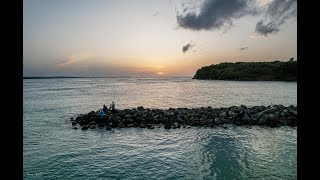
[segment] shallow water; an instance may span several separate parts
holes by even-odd
[[[297,128],[288,127],[272,128],[255,126],[251,127],[235,127],[230,125],[228,129],[218,128],[206,128],[174,129],[168,131],[161,128],[151,129],[130,128],[116,129],[112,132],[101,129],[75,130],[71,128],[69,117],[101,108],[104,103],[108,106],[113,100],[119,109],[130,108],[142,105],[146,108],[193,107],[226,107],[243,104],[247,106],[279,104],[288,105],[297,105],[297,84],[293,82],[262,82],[210,81],[202,81],[185,78],[165,78],[161,79],[147,78],[81,78],[77,79],[23,79],[23,169],[24,179],[262,179],[297,179]]]

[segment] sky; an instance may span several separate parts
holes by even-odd
[[[233,62],[286,61],[292,57],[297,58],[297,0],[292,0],[139,0],[23,0],[23,76],[74,76],[107,77],[122,76],[145,77],[170,77],[179,76],[192,77],[198,69],[204,66],[226,62]]]

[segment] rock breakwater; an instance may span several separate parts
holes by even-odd
[[[297,107],[292,105],[287,107],[282,105],[246,107],[242,105],[240,106],[234,106],[226,108],[213,108],[209,107],[191,108],[181,108],[155,109],[145,108],[141,106],[131,109],[122,109],[124,110],[115,109],[111,111],[107,111],[105,115],[101,116],[98,111],[92,111],[86,114],[81,114],[76,117],[72,117],[70,118],[73,128],[77,129],[81,127],[82,130],[98,128],[104,128],[109,131],[113,128],[119,128],[134,127],[154,129],[162,127],[166,129],[185,128],[190,128],[191,126],[206,127],[210,127],[221,126],[226,128],[225,124],[233,124],[238,126],[245,125],[255,125],[275,127],[284,126],[297,126]]]

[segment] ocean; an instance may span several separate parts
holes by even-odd
[[[111,131],[100,129],[77,130],[72,129],[70,118],[78,115],[101,109],[104,103],[108,106],[113,101],[117,109],[134,108],[140,106],[147,108],[163,109],[184,107],[188,108],[199,107],[225,107],[245,105],[249,107],[253,106],[282,104],[286,106],[297,105],[297,82],[256,81],[240,81],[196,80],[189,78],[61,78],[57,79],[23,79],[23,173],[24,179],[190,179],[297,179],[297,128],[286,126],[275,128],[256,126],[230,126],[226,129],[218,127],[214,128],[201,128],[197,127],[165,130],[164,128],[147,129],[137,128],[116,128]]]

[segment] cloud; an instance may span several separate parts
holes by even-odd
[[[182,50],[183,52],[184,53],[190,49],[195,45],[190,43],[193,43],[191,42],[187,44],[188,45],[183,46]]]
[[[258,19],[255,29],[255,33],[259,35],[265,36],[276,33],[280,31],[280,26],[290,19],[296,17],[297,13],[297,0],[203,0],[203,4],[197,5],[197,1],[191,5],[186,3],[182,4],[182,9],[180,14],[177,10],[176,20],[177,18],[178,27],[197,31],[202,30],[219,30],[224,27],[226,31],[227,30],[232,27],[234,20],[239,19],[247,15],[257,16],[259,15],[261,19]],[[262,15],[262,19],[260,15]]]
[[[190,11],[190,8],[184,8],[183,12],[184,14],[177,14],[177,21],[179,26],[186,29],[197,30],[218,30],[223,27],[227,28],[233,26],[233,19],[238,19],[246,15],[257,14],[255,6],[255,0],[204,0],[197,14],[195,11]]]
[[[276,33],[280,31],[280,26],[285,23],[288,19],[293,18],[295,18],[297,14],[297,1],[295,0],[274,0],[268,4],[268,6],[267,10],[265,14],[265,18],[257,22],[255,32],[261,35],[265,36]]]
[[[256,28],[255,30],[258,34],[266,36],[269,34],[275,33],[279,31],[280,29],[278,28],[279,24],[278,26],[275,22],[265,22],[262,20],[261,20],[256,24]]]
[[[157,10],[153,15],[153,16],[157,16],[159,13]]]
[[[258,33],[252,33],[254,34],[250,34],[249,37],[253,39],[265,39],[269,38],[269,37],[262,35]]]
[[[73,54],[64,60],[64,62],[58,64],[58,66],[64,66],[76,63],[77,62],[88,59],[89,57],[90,56],[86,53],[76,53],[78,54]]]
[[[244,47],[240,48],[241,51],[246,50],[249,48],[247,47]]]
[[[259,6],[264,6],[270,3],[272,0],[258,0],[259,4]]]

